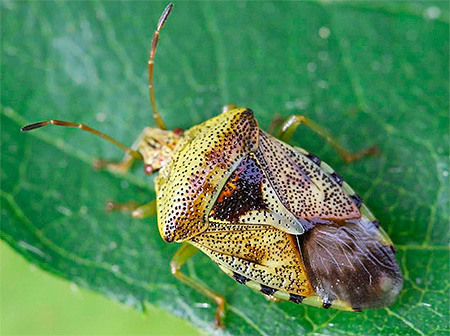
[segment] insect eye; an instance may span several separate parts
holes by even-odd
[[[173,133],[177,136],[181,136],[184,132],[185,131],[181,128],[175,128],[173,131]]]

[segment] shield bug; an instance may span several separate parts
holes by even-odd
[[[157,200],[145,205],[109,203],[109,209],[130,210],[133,217],[144,218],[157,213],[159,232],[166,242],[184,243],[170,263],[171,271],[177,278],[217,303],[216,324],[221,327],[226,303],[225,298],[190,278],[180,271],[182,265],[199,250],[209,256],[222,270],[236,281],[264,294],[268,299],[290,301],[319,307],[353,311],[383,307],[392,303],[402,288],[403,279],[395,257],[393,244],[374,216],[356,193],[330,166],[308,151],[287,144],[296,128],[303,123],[328,141],[347,162],[377,152],[373,147],[355,154],[349,153],[323,128],[303,115],[294,115],[285,122],[275,136],[260,129],[252,110],[229,104],[215,117],[186,131],[179,129],[167,130],[156,107],[153,83],[154,59],[160,32],[172,9],[172,3],[163,12],[153,36],[148,64],[150,102],[157,127],[145,128],[130,149],[110,137],[83,124],[56,120],[39,122],[23,127],[21,131],[28,131],[51,124],[79,128],[104,138],[124,150],[126,154],[122,162],[98,161],[96,166],[127,172],[135,159],[144,161],[146,173],[151,174],[158,172],[155,181]]]

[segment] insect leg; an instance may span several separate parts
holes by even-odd
[[[105,207],[105,211],[108,212],[118,212],[116,211],[130,212],[134,211],[139,205],[136,201],[132,201],[125,203],[117,203],[113,201],[107,201]]]
[[[277,134],[276,137],[285,142],[288,142],[292,137],[294,132],[300,124],[304,124],[309,127],[312,131],[325,138],[333,147],[338,153],[344,161],[349,162],[355,161],[360,159],[368,155],[375,155],[379,153],[379,150],[377,146],[372,146],[355,153],[352,153],[346,149],[336,140],[332,137],[328,130],[321,126],[305,116],[300,114],[298,115],[293,115],[285,122],[283,124]]]
[[[277,134],[277,130],[278,130],[285,120],[286,119],[282,118],[279,114],[275,114],[267,129],[267,133],[268,133],[275,136]]]
[[[154,200],[149,203],[141,205],[134,201],[132,201],[125,203],[117,203],[109,200],[106,204],[106,212],[118,211],[131,212],[131,215],[133,218],[142,219],[152,216],[156,214],[156,200]]]
[[[176,253],[173,257],[170,263],[171,271],[174,276],[181,281],[187,285],[191,287],[200,293],[208,297],[214,301],[218,306],[215,317],[215,323],[217,327],[222,328],[223,326],[222,321],[224,317],[226,301],[224,297],[212,291],[204,285],[198,282],[197,282],[180,271],[180,269],[185,262],[197,253],[198,249],[192,245],[185,242]]]
[[[123,173],[126,173],[131,167],[136,157],[131,155],[127,152],[124,156],[122,160],[118,162],[114,161],[99,159],[94,162],[95,169],[109,169]],[[144,129],[137,138],[132,145],[130,149],[136,152],[144,138],[146,133],[146,129]]]
[[[227,104],[222,107],[222,113],[225,113],[231,110],[238,108],[238,106],[236,104],[232,103],[228,104]]]
[[[156,200],[153,200],[152,202],[142,205],[133,210],[131,214],[133,218],[142,219],[152,216],[156,214]]]

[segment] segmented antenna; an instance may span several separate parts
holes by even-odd
[[[77,128],[91,133],[103,138],[117,146],[127,153],[134,157],[134,158],[142,160],[142,156],[140,153],[125,146],[116,140],[107,135],[88,126],[84,124],[51,119],[53,120],[43,121],[27,125],[21,128],[22,132],[30,131],[36,129],[44,127],[48,125],[52,125]]]
[[[154,33],[151,44],[150,57],[149,56],[148,66],[149,88],[150,102],[153,114],[154,119],[159,128],[164,130],[167,129],[160,115],[157,110],[155,97],[154,90],[153,77],[154,61],[156,50],[157,45],[159,38],[160,31],[163,27],[173,7],[171,2],[165,9],[160,18],[158,22],[157,28]]]

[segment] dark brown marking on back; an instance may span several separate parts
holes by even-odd
[[[334,172],[329,176],[340,186],[342,186],[343,182],[343,179],[342,178],[338,173]]]
[[[253,114],[254,115],[252,110],[248,108],[247,108],[242,112],[242,116],[244,116],[248,118],[253,118]]]
[[[315,155],[311,153],[307,154],[306,157],[307,157],[313,162],[318,165],[320,165],[321,161],[322,160]]]
[[[264,176],[262,171],[255,159],[251,156],[247,156],[240,164],[232,174],[223,188],[211,212],[212,218],[225,221],[235,222],[243,215],[252,210],[259,210],[268,209],[262,196],[262,181]]]
[[[276,289],[271,288],[267,286],[261,284],[261,288],[260,291],[264,294],[271,296],[272,295],[276,292]]]
[[[290,294],[290,296],[289,300],[292,302],[297,303],[295,304],[300,304],[305,298],[306,297],[295,294]]]
[[[360,208],[363,202],[362,201],[361,197],[357,194],[355,193],[354,195],[350,195],[350,197],[357,207]]]
[[[233,273],[233,277],[238,283],[243,284],[245,284],[250,280],[244,276],[241,275],[235,272]]]

